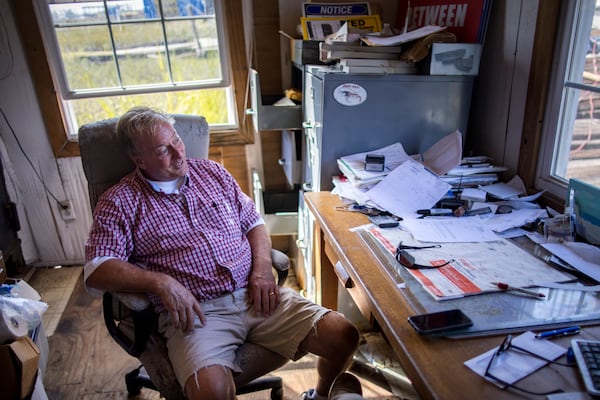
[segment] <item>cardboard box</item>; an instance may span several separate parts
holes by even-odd
[[[320,41],[312,40],[308,40],[292,39],[293,48],[291,52],[292,60],[295,63],[300,65],[311,64],[323,64],[319,58],[319,45]]]
[[[2,365],[2,372],[0,372],[0,385],[2,392],[2,398],[8,400],[21,400],[31,393],[36,379],[40,354],[39,348],[35,344],[29,337],[24,337],[14,341],[11,343],[0,346],[0,365]]]
[[[304,40],[295,37],[283,31],[279,31],[280,35],[281,35],[289,40],[290,46],[290,57],[292,62],[297,65],[314,64],[324,64],[319,58],[319,44],[322,41],[314,40]]]
[[[429,69],[430,75],[478,75],[481,53],[481,45],[472,43],[433,43],[431,47],[430,62],[430,67]]]

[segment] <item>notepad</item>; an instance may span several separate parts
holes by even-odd
[[[500,354],[501,362],[494,363],[493,375],[508,383],[512,384],[529,375],[549,363],[540,358],[521,352],[513,350],[509,350]],[[513,338],[512,343],[548,360],[555,360],[567,352],[567,349],[553,342],[543,339],[536,339],[534,332],[528,331]],[[463,363],[474,372],[484,378],[485,371],[490,359],[497,350],[497,347]],[[489,381],[496,383],[494,380]],[[503,385],[497,384],[502,387]]]

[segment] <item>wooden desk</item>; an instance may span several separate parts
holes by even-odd
[[[338,197],[328,192],[305,193],[305,202],[316,219],[314,257],[317,299],[326,307],[337,308],[337,276],[333,267],[339,261],[354,285],[348,291],[365,317],[379,327],[392,347],[406,373],[421,397],[425,399],[487,399],[528,398],[516,390],[502,390],[480,377],[464,366],[464,362],[500,344],[504,335],[464,339],[427,338],[416,333],[406,320],[410,315],[415,314],[405,296],[389,277],[381,264],[361,238],[349,229],[368,223],[367,217],[358,213],[336,211],[335,206],[342,204]],[[577,368],[549,365],[521,381],[516,385],[535,391],[562,389],[566,391],[584,391]],[[600,326],[584,328],[578,337],[590,339],[600,339]],[[568,347],[571,337],[555,339],[561,345]]]

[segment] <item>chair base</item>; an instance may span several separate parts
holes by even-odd
[[[125,379],[127,391],[129,396],[134,396],[140,394],[142,388],[146,388],[157,391],[157,389],[153,383],[145,370],[141,364],[139,367],[129,372],[125,375]]]
[[[270,389],[270,400],[283,400],[283,383],[281,377],[271,376],[273,377],[262,377],[252,381],[236,389],[236,394],[238,395],[256,392]],[[139,366],[139,367],[129,372],[125,376],[126,387],[129,396],[135,396],[140,394],[142,388],[146,388],[157,391],[158,390],[149,377],[142,365]]]

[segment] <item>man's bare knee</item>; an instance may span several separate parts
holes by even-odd
[[[232,373],[229,368],[219,365],[214,365],[199,370],[189,377],[186,383],[185,388],[186,397],[190,400],[200,399],[231,400],[235,398],[235,386]]]
[[[300,350],[305,351],[328,358],[332,357],[337,358],[340,356],[347,356],[354,353],[358,346],[359,338],[359,333],[353,324],[340,314],[336,312],[330,312],[317,322],[315,327],[300,345]]]

